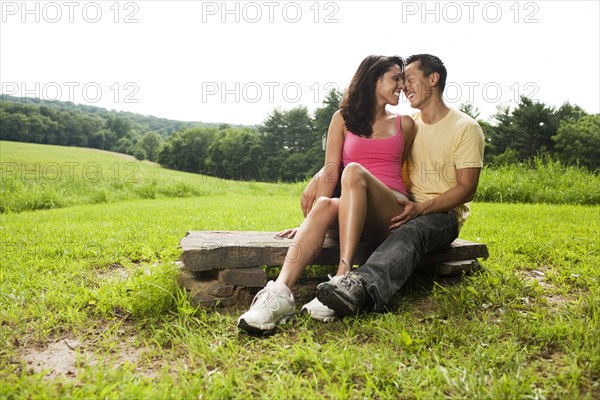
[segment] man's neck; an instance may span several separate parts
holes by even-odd
[[[449,107],[445,105],[445,104],[442,98],[437,96],[432,96],[426,104],[423,104],[420,108],[421,114],[421,118],[425,124],[433,124],[438,122],[442,119],[447,115],[449,111]]]

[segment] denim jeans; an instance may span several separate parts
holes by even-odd
[[[433,250],[446,246],[454,241],[458,236],[458,223],[455,214],[451,212],[437,213],[420,216],[406,223],[393,231],[387,238],[372,254],[366,262],[355,271],[359,276],[373,301],[376,311],[381,310],[390,299],[402,286],[408,278],[423,255]]]

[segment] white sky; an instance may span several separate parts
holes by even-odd
[[[443,59],[449,72],[446,94],[447,102],[454,107],[470,100],[480,110],[482,119],[496,112],[496,105],[512,103],[522,94],[553,106],[569,101],[592,113],[600,113],[600,1],[278,1],[81,1],[0,1],[0,92],[13,95],[65,100],[178,120],[248,124],[260,124],[276,106],[285,110],[302,104],[312,110],[320,106],[330,85],[344,89],[363,58],[370,54],[400,55],[406,57],[415,53],[432,53]],[[412,113],[403,96],[397,112]]]

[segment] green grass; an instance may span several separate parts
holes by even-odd
[[[0,281],[0,398],[287,398],[374,398],[591,399],[600,397],[600,210],[599,206],[476,203],[460,237],[487,243],[490,253],[482,271],[457,281],[435,281],[426,276],[415,276],[394,298],[387,313],[362,315],[324,324],[303,316],[263,338],[239,333],[234,323],[244,307],[215,310],[194,309],[176,285],[178,242],[188,230],[276,230],[300,223],[297,187],[286,185],[265,186],[266,191],[218,180],[206,195],[175,198],[136,199],[0,215],[1,262]],[[27,358],[62,345],[66,339],[73,350],[69,354],[76,359],[68,372],[59,376],[50,370],[40,371]],[[298,307],[313,296],[309,286],[296,291]],[[184,179],[205,179],[186,174]]]
[[[550,157],[540,156],[529,162],[525,162],[484,168],[482,172],[479,186],[474,201],[513,203],[534,203],[600,205],[600,175],[578,167],[564,165]]]
[[[225,195],[232,190],[249,195],[260,194],[293,194],[299,197],[303,188],[303,184],[283,185],[253,182],[237,182],[162,168],[156,164],[145,161],[139,161],[130,156],[94,149],[0,141],[0,213],[27,211],[67,207],[75,205],[109,203],[127,200]]]
[[[172,198],[227,195],[232,190],[237,193],[251,195],[291,195],[299,197],[304,187],[304,183],[292,184],[274,184],[254,182],[236,182],[202,175],[179,172],[162,168],[156,164],[138,161],[129,156],[91,149],[0,141],[0,213],[27,211],[67,207],[76,205],[110,203],[126,200]],[[509,203],[534,203],[600,205],[600,176],[581,168],[567,167],[549,158],[538,158],[531,162],[483,169],[475,201]]]

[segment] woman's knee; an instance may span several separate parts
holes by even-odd
[[[339,200],[323,196],[317,199],[313,207],[314,213],[322,213],[332,211],[337,211],[337,205]]]
[[[366,187],[366,178],[365,174],[367,173],[366,169],[358,163],[352,162],[345,166],[341,177],[342,189],[344,186],[356,188],[360,187]]]

